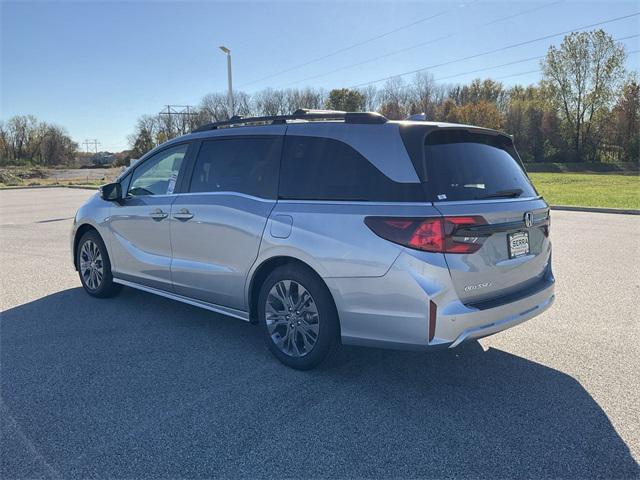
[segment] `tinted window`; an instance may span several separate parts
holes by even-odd
[[[425,142],[426,180],[434,201],[472,200],[495,197],[528,197],[537,195],[519,162],[509,139],[497,135],[478,134],[460,130],[436,131],[427,136]]]
[[[277,189],[278,169],[281,140],[275,137],[263,137],[259,138],[233,138],[207,141],[203,142],[195,165],[190,188],[190,192],[236,192],[266,198],[275,198]]]
[[[418,183],[397,183],[386,176],[357,151],[345,143],[327,138],[299,136],[286,136],[279,192],[280,198],[291,199],[314,200],[390,201],[424,201],[422,186]]]
[[[159,152],[148,159],[134,170],[128,192],[131,196],[172,194],[174,190],[181,165],[189,145],[184,144]]]

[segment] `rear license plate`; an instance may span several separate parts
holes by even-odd
[[[529,235],[526,231],[524,232],[518,232],[510,234],[507,237],[508,240],[509,258],[515,258],[529,254],[530,251],[529,246]]]

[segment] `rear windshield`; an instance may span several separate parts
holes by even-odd
[[[427,136],[425,142],[425,163],[423,173],[434,201],[463,201],[496,198],[512,198],[538,196],[519,162],[509,138],[495,135],[473,133],[462,130],[445,130],[433,132]]]

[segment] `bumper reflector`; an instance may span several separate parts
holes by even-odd
[[[428,339],[430,343],[435,335],[437,308],[436,304],[432,301],[430,301],[429,308],[429,328]]]

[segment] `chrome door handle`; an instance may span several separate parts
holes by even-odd
[[[167,217],[168,215],[169,214],[163,211],[159,208],[158,208],[156,209],[150,213],[150,216],[155,220],[161,220]]]
[[[192,218],[193,218],[193,214],[189,212],[189,210],[185,208],[181,208],[179,212],[173,214],[173,217],[180,220],[188,220]]]

